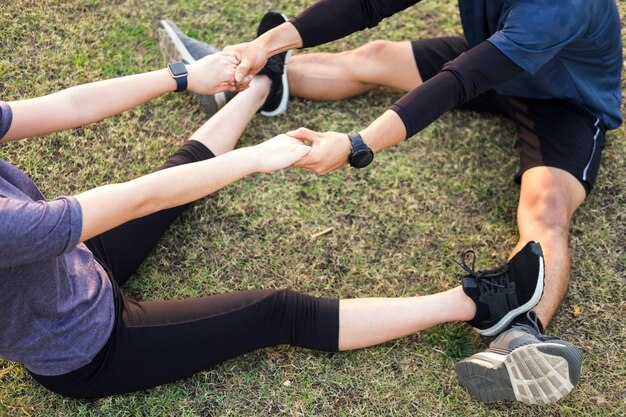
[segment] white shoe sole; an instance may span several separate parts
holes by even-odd
[[[157,30],[157,36],[160,49],[163,55],[168,63],[179,61],[183,61],[188,64],[192,63],[196,61],[191,55],[171,26],[167,21],[161,20],[159,23],[160,26]]]
[[[520,347],[507,355],[501,355],[491,352],[484,352],[458,362],[454,368],[462,385],[469,390],[473,397],[482,402],[489,403],[502,400],[515,400],[530,405],[542,405],[554,403],[571,392],[578,380],[582,363],[582,353],[577,347],[553,343],[540,343]],[[575,381],[572,383],[572,373]],[[575,367],[579,369],[569,369]]]
[[[544,288],[544,261],[543,256],[539,258],[539,269],[537,283],[534,293],[530,300],[524,304],[510,311],[493,326],[486,329],[476,329],[479,334],[483,336],[495,336],[502,332],[511,322],[517,316],[530,310],[538,304],[542,297]]]
[[[286,54],[285,58],[283,74],[282,73],[281,81],[283,86],[283,90],[280,103],[277,108],[270,112],[260,111],[261,115],[268,117],[272,117],[280,115],[286,112],[288,106],[289,96],[289,90],[287,72],[287,68],[288,62],[291,56],[292,52],[290,49]],[[287,16],[281,13],[281,15],[287,23],[289,20]]]

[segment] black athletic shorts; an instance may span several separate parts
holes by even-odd
[[[586,109],[569,101],[557,99],[534,99],[501,95],[491,90],[464,104],[460,108],[483,112],[489,112],[504,115],[512,119],[517,126],[520,149],[520,169],[515,178],[516,182],[521,183],[521,176],[528,169],[539,166],[546,166],[560,168],[570,173],[580,181],[588,194],[594,184],[600,164],[601,154],[604,147],[606,129],[600,120]],[[470,48],[463,37],[449,37],[413,41],[412,46],[419,73],[424,81],[434,76],[442,69],[443,65]]]

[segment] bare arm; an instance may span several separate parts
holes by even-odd
[[[357,31],[376,26],[381,20],[407,8],[421,0],[321,0],[306,9],[291,21],[270,30],[251,42],[239,44],[225,48],[225,50],[235,52],[241,62],[237,68],[236,76],[237,86],[240,91],[247,88],[253,76],[261,70],[270,56],[290,49],[315,46],[341,38]]]
[[[439,73],[414,89],[399,100],[371,124],[360,133],[364,141],[375,152],[396,144],[420,131],[446,112],[515,77],[523,71],[487,40],[445,65]],[[350,144],[346,134],[334,132],[316,133],[305,128],[288,134],[313,143],[313,151],[301,160],[294,165],[322,175],[346,165],[350,153]]]
[[[86,240],[126,222],[158,211],[188,203],[210,194],[239,179],[254,172],[272,172],[288,166],[308,153],[310,148],[295,139],[281,135],[253,147],[239,149],[205,161],[183,165],[155,172],[125,183],[107,185],[93,189],[75,196],[82,209],[82,229],[80,241]]]
[[[4,142],[41,135],[61,130],[77,127],[96,122],[134,107],[176,89],[176,82],[171,76],[167,68],[156,71],[75,86],[50,95],[37,98],[15,101],[9,103],[13,113],[13,121],[6,135],[1,141]],[[234,68],[238,62],[233,54],[215,54],[198,61],[188,66],[189,75],[188,80],[189,90],[200,93],[208,93],[233,89]]]

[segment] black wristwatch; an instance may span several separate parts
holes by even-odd
[[[185,66],[182,62],[169,63],[168,66],[171,75],[175,80],[177,84],[177,88],[174,92],[181,92],[186,91],[188,85],[188,81],[187,76],[188,76],[188,72]]]
[[[356,131],[352,131],[347,134],[351,144],[351,153],[348,159],[350,165],[355,168],[363,168],[369,165],[372,161],[374,157],[374,153],[367,145],[363,140],[360,134]]]

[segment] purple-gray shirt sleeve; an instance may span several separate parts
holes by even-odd
[[[82,230],[82,212],[78,201],[72,197],[63,197],[50,201],[26,201],[10,198],[0,197],[0,268],[17,266],[59,256],[74,249],[79,242]]]
[[[10,107],[6,102],[0,101],[0,140],[5,136],[9,129],[11,125],[12,121],[12,111]]]

